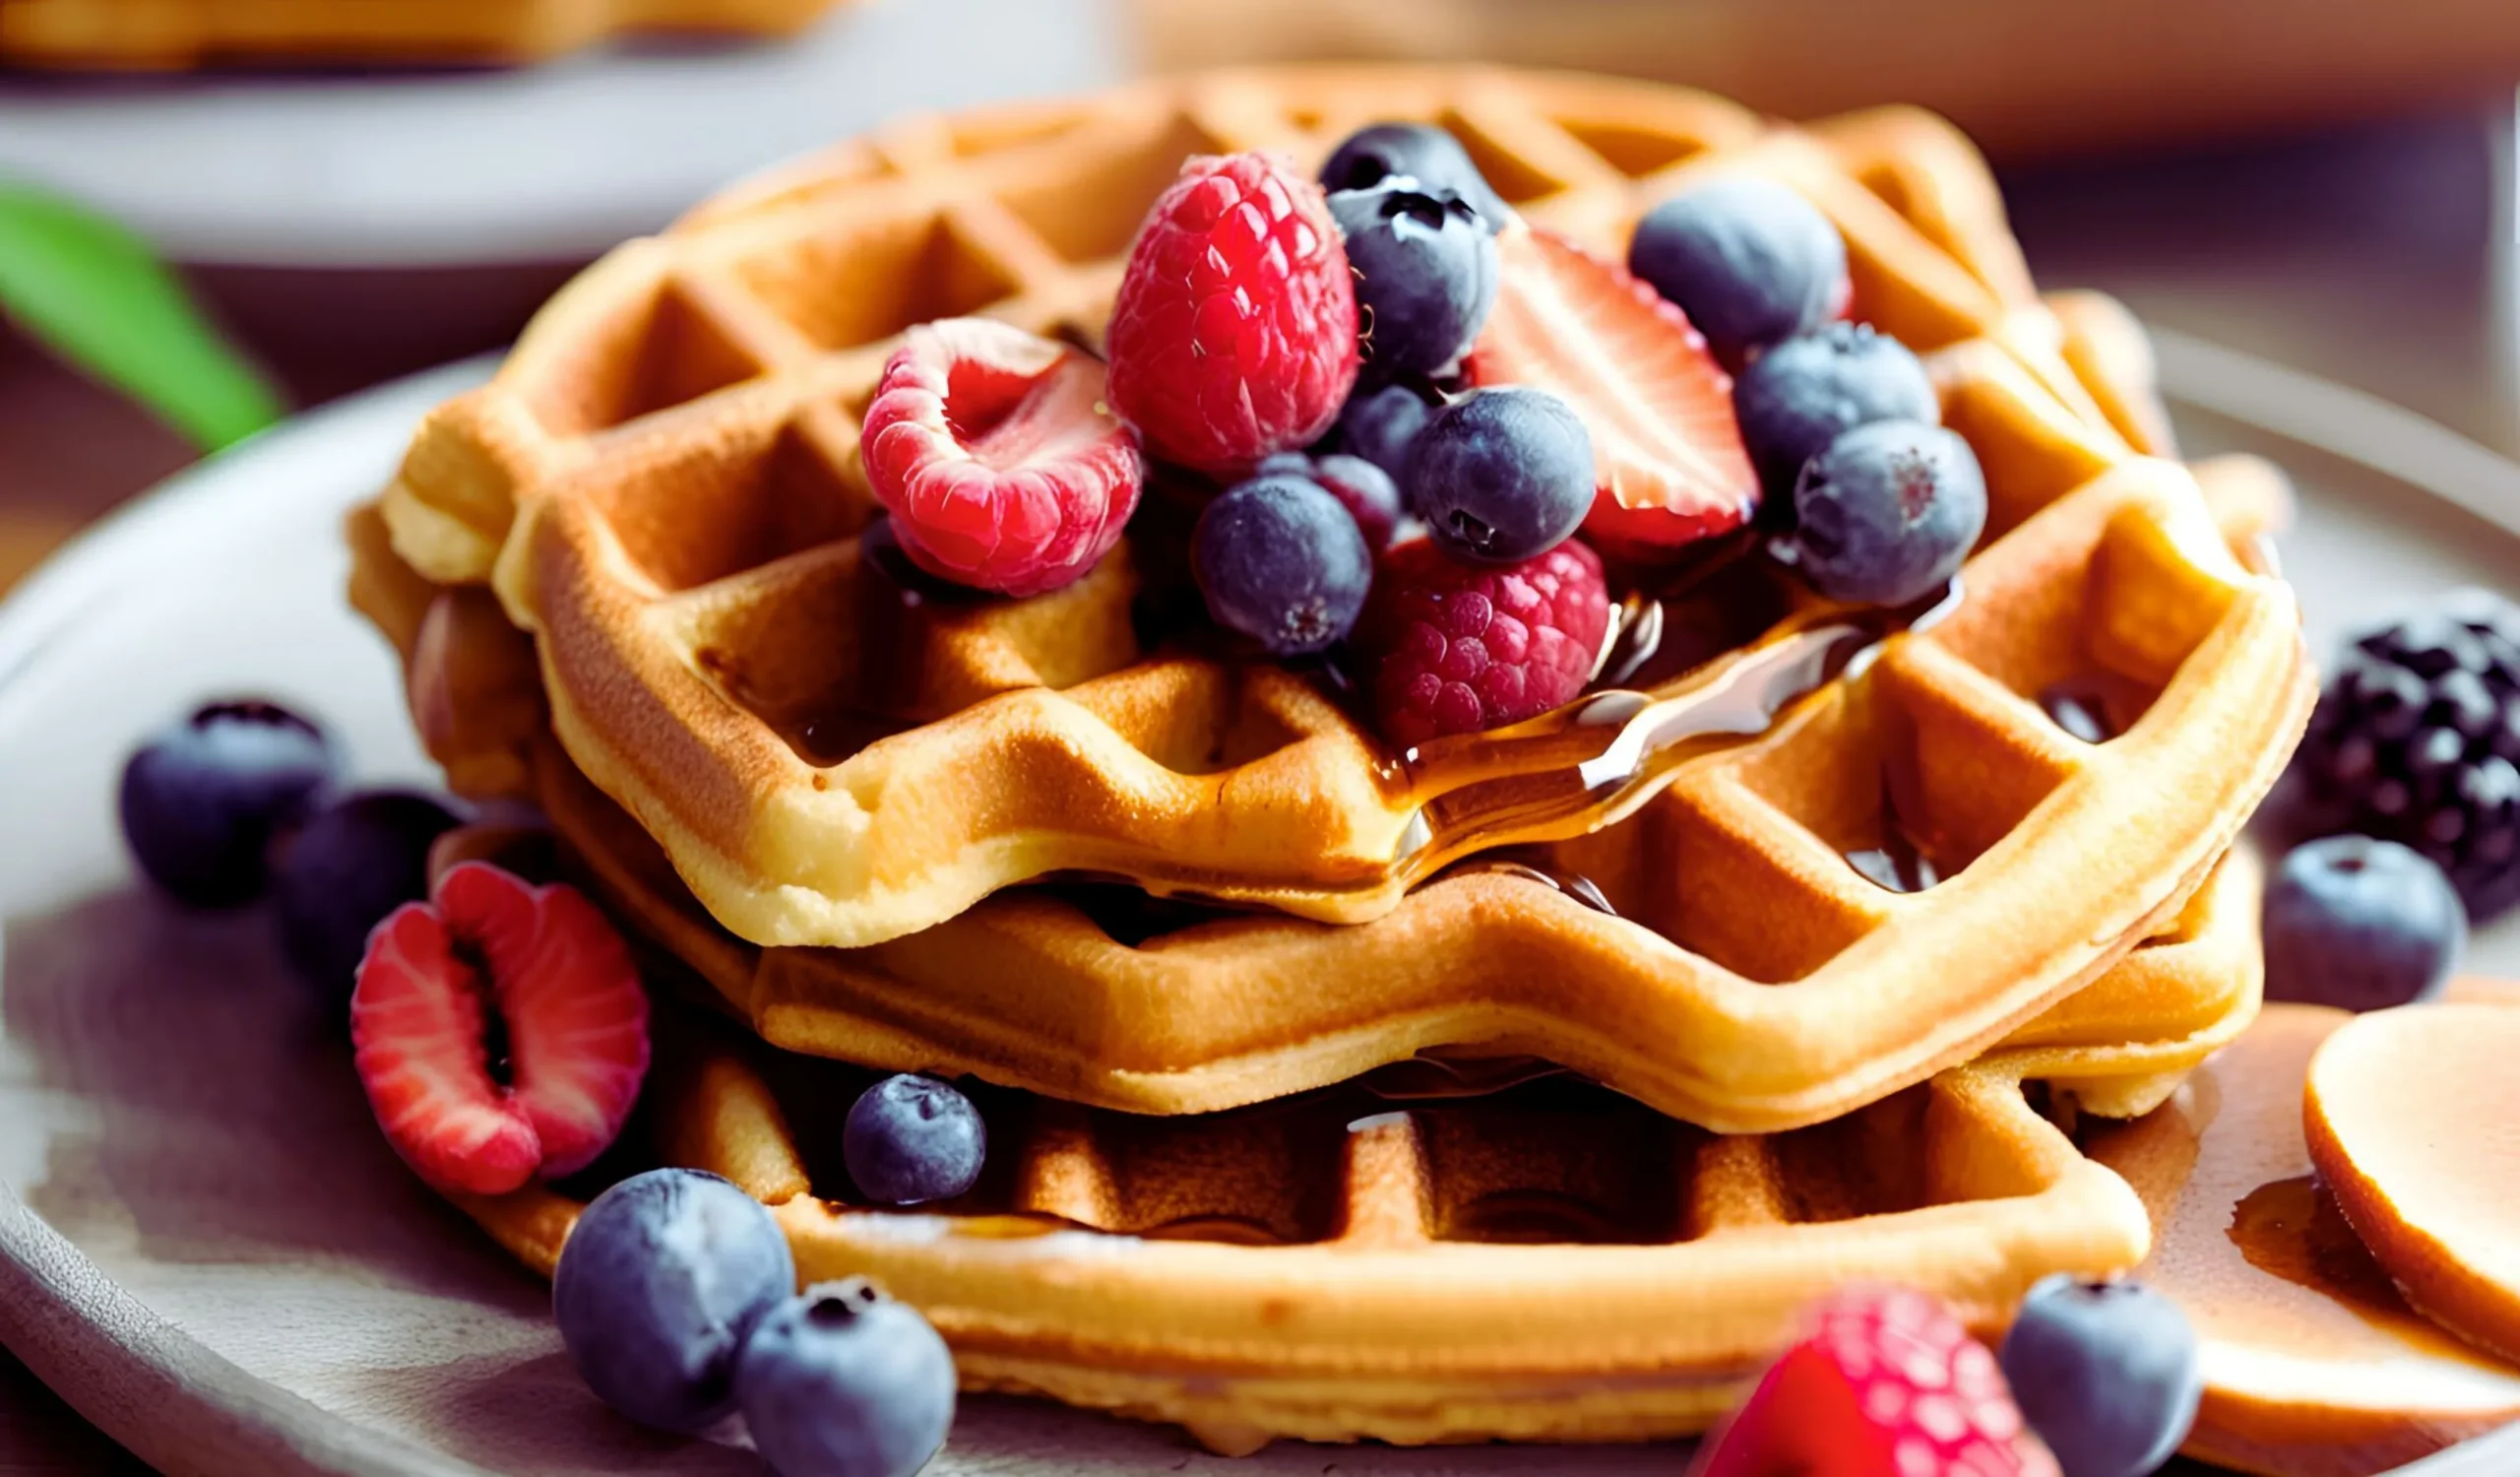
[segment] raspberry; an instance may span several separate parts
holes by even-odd
[[[1453,562],[1431,542],[1416,539],[1385,553],[1355,642],[1365,658],[1378,728],[1388,741],[1406,748],[1443,735],[1483,731],[1540,714],[1579,695],[1595,668],[1607,627],[1608,606],[1602,563],[1589,547],[1571,541],[1516,565],[1475,567]]]
[[[1359,359],[1357,313],[1353,274],[1320,188],[1269,155],[1192,158],[1151,211],[1133,247],[1108,330],[1110,403],[1142,435],[1155,455],[1217,477],[1238,477],[1269,454],[1306,446],[1333,423],[1357,376]]]
[[[864,419],[860,448],[875,497],[890,511],[899,545],[920,568],[957,583],[1019,597],[1042,593],[1077,580],[1113,547],[1139,499],[1145,469],[1134,435],[1104,408],[1104,370],[1087,355],[994,320],[962,317],[914,327],[888,361]]]
[[[1841,1295],[1820,1307],[1812,1333],[1779,1359],[1702,1452],[1691,1477],[1773,1477],[1824,1473],[1832,1477],[2058,1477],[2057,1461],[2026,1427],[1994,1355],[1970,1335],[1950,1311],[1919,1292],[1874,1290]]]

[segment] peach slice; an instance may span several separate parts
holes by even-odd
[[[2140,1121],[2097,1129],[2087,1143],[2092,1157],[2121,1174],[2145,1201],[2156,1227],[2155,1250],[2136,1273],[2178,1300],[2199,1331],[2206,1395],[2185,1449],[2189,1455],[2272,1477],[2356,1477],[2387,1470],[2520,1416],[2520,1372],[2451,1337],[2411,1310],[2319,1187],[2302,1130],[2303,1083],[2313,1053],[2352,1016],[2326,1007],[2271,1003],[2247,1032],[2201,1068],[2170,1103]]]
[[[2304,1128],[2311,1157],[2343,1213],[2410,1305],[2472,1343],[2505,1359],[2520,1360],[2520,1009],[2498,1003],[2416,1005],[2360,1016],[2331,1036],[2311,1060],[2304,1104]]]

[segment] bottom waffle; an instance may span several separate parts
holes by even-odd
[[[2141,1202],[2042,1113],[2058,1105],[2045,1079],[2154,1074],[2166,1093],[2189,1064],[2191,1044],[2019,1048],[1991,1055],[1829,1124],[1773,1135],[1712,1135],[1567,1074],[1517,1081],[1524,1064],[1410,1062],[1296,1099],[1211,1115],[1155,1119],[976,1087],[993,1149],[987,1176],[965,1199],[913,1212],[855,1204],[837,1147],[843,1109],[874,1073],[767,1047],[730,1023],[694,1016],[658,1033],[659,1057],[637,1131],[606,1174],[663,1162],[721,1173],[775,1209],[807,1281],[865,1273],[921,1310],[953,1345],[966,1383],[1182,1425],[1215,1449],[1244,1451],[1273,1439],[1631,1441],[1700,1432],[1723,1412],[1813,1296],[1848,1282],[1897,1282],[1936,1293],[1982,1329],[1996,1326],[2040,1275],[2121,1271],[2143,1258],[2150,1237]],[[2256,1013],[2255,867],[2235,856],[2201,892],[2188,932],[2134,951],[2175,967],[2241,961],[2227,1014],[2198,1036],[2225,1040]],[[547,1274],[592,1183],[459,1203],[521,1260]],[[579,828],[559,823],[583,879],[611,895]],[[440,865],[500,842],[456,834]]]

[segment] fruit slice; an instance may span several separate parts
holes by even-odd
[[[423,1179],[443,1189],[492,1195],[514,1190],[537,1175],[556,1178],[586,1166],[613,1141],[635,1102],[649,1061],[648,1003],[626,944],[591,903],[565,884],[536,887],[484,863],[465,863],[441,875],[429,902],[405,904],[376,928],[360,967],[350,1010],[357,1070],[386,1137]],[[491,1060],[488,1011],[494,1004],[506,1028],[507,1060]]]
[[[2090,1156],[2125,1177],[2152,1212],[2157,1238],[2150,1258],[2132,1274],[2176,1299],[2197,1329],[2205,1392],[2185,1453],[2246,1471],[2342,1477],[2385,1471],[2520,1416],[2520,1373],[2456,1340],[2410,1310],[2319,1186],[2302,1132],[2302,1089],[2311,1055],[2352,1016],[2330,1007],[2275,1003],[2238,1040],[2199,1070],[2173,1101],[2140,1121],[2100,1129],[2089,1141]]]
[[[1465,367],[1473,384],[1529,384],[1557,394],[1575,409],[1593,437],[1600,490],[1584,529],[1596,542],[1636,556],[1666,551],[1739,528],[1755,513],[1761,489],[1733,417],[1731,380],[1681,311],[1623,269],[1544,228],[1516,225],[1499,235],[1502,269],[1497,300]]]
[[[1914,1477],[1918,1474],[1966,1474],[1970,1477],[2057,1477],[2056,1461],[2026,1429],[1991,1351],[1974,1339],[1949,1311],[1925,1295],[1904,1290],[1869,1290],[1840,1295],[1819,1307],[1813,1332],[1777,1361],[1701,1455],[1692,1477],[1788,1477],[1825,1473],[1832,1477]]]
[[[2361,1016],[2331,1035],[2310,1062],[2303,1124],[2311,1159],[2359,1237],[2414,1308],[2486,1351],[2520,1362],[2520,1082],[2511,1069],[2520,1059],[2520,1010],[2493,1004],[2414,1005]]]

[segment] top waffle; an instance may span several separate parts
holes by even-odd
[[[866,945],[952,918],[997,887],[1054,871],[1099,871],[1351,921],[1397,905],[1382,876],[1417,813],[1387,752],[1309,683],[1281,669],[1143,652],[1129,617],[1134,581],[1126,548],[1069,590],[1015,604],[905,604],[848,539],[872,508],[854,459],[854,423],[894,332],[928,317],[976,310],[1093,344],[1134,224],[1185,152],[1277,145],[1306,156],[1372,116],[1440,118],[1531,217],[1601,244],[1619,241],[1642,203],[1714,169],[1761,170],[1806,193],[1847,235],[1859,316],[1931,355],[1951,424],[1973,442],[1991,483],[1990,540],[1962,614],[1929,637],[1896,638],[1869,676],[1805,707],[1759,743],[1679,769],[1672,790],[1694,821],[1634,879],[1668,915],[1658,931],[1610,930],[1600,945],[1724,1042],[1787,1032],[1849,1060],[1889,1039],[1963,1055],[2061,995],[2178,905],[2271,781],[2305,712],[2309,688],[2289,592],[2225,552],[2182,471],[2132,454],[2150,434],[2126,399],[2091,392],[2030,286],[1976,156],[1942,124],[1902,111],[1789,132],[1702,96],[1640,86],[1480,71],[1209,75],[1072,103],[913,124],[738,191],[599,264],[553,301],[495,382],[431,417],[384,504],[403,558],[438,582],[494,580],[508,616],[536,635],[554,728],[578,766],[656,836],[710,912],[754,942]],[[1951,881],[1912,898],[1867,883],[1844,858],[1896,830],[1911,835]],[[2103,692],[2122,736],[2095,747],[2057,731],[2035,700],[2059,681]]]
[[[0,6],[0,60],[27,66],[155,70],[240,59],[479,60],[531,60],[553,56],[622,33],[642,32],[793,32],[830,8],[835,0],[9,0]]]

